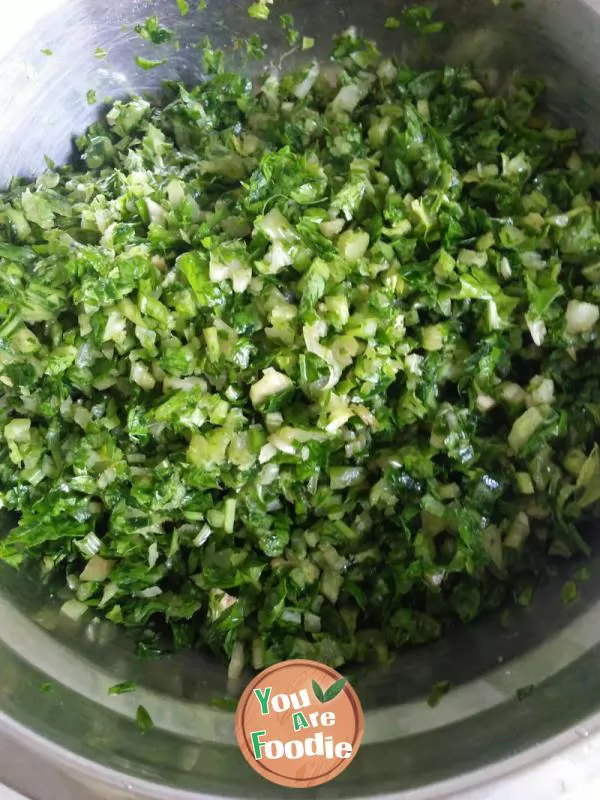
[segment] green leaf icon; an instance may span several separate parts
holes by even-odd
[[[343,689],[346,683],[346,678],[340,678],[328,687],[325,693],[316,680],[312,680],[312,686],[313,692],[318,701],[322,703],[326,703],[336,698]]]
[[[346,683],[346,678],[341,678],[334,682],[326,691],[324,695],[324,702],[328,702],[332,700],[339,695],[339,694],[343,689]]]
[[[313,692],[315,696],[319,702],[324,703],[325,701],[325,697],[323,691],[317,681],[313,679],[312,682],[312,686]]]

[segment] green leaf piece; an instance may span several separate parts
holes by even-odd
[[[154,726],[154,724],[147,710],[142,705],[138,705],[136,713],[136,721],[138,728],[143,735],[151,731]]]
[[[111,686],[108,691],[109,695],[114,696],[122,694],[129,693],[136,691],[137,685],[135,681],[127,681]]]

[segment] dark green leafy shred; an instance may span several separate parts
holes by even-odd
[[[108,691],[109,695],[113,696],[122,694],[129,693],[136,691],[137,685],[135,681],[127,681],[111,686]]]
[[[336,85],[313,62],[292,74],[267,74],[260,86],[227,69],[222,53],[202,43],[208,82],[192,88],[169,82],[162,108],[140,97],[118,102],[77,141],[81,164],[47,171],[32,185],[16,179],[0,197],[0,501],[18,522],[0,543],[0,558],[15,567],[37,565],[42,581],[71,590],[63,612],[75,620],[89,610],[135,632],[139,655],[150,658],[181,648],[204,648],[229,661],[232,676],[288,658],[314,658],[336,667],[350,661],[387,660],[400,648],[434,640],[456,621],[468,622],[511,599],[526,607],[557,561],[591,552],[584,535],[600,502],[600,364],[597,354],[600,284],[599,158],[580,151],[575,130],[553,127],[541,113],[543,85],[519,79],[501,99],[489,94],[470,68],[453,66],[422,72],[380,57],[375,45],[348,31],[335,41]]]
[[[282,14],[280,17],[280,24],[282,29],[286,31],[286,36],[288,43],[291,46],[295,45],[299,39],[300,35],[299,31],[294,26],[294,17],[290,14]],[[308,49],[303,43],[302,49]],[[308,38],[310,37],[304,37],[303,41]]]
[[[264,59],[265,55],[265,46],[259,34],[252,34],[245,38],[237,38],[234,42],[234,48],[241,50],[245,53],[248,58],[258,60]]]
[[[451,685],[449,681],[439,681],[434,684],[427,698],[427,704],[432,708],[437,706],[445,695],[450,691]]]
[[[521,702],[531,697],[535,690],[535,685],[531,684],[524,687],[519,688],[516,692],[517,701]]]
[[[402,17],[406,25],[411,29],[422,34],[433,34],[441,32],[444,27],[444,22],[433,20],[433,10],[430,6],[424,5],[413,5],[402,10]]]
[[[154,726],[153,720],[148,712],[143,705],[139,705],[136,712],[136,723],[141,733],[145,734],[151,731]]]
[[[165,27],[161,26],[157,14],[147,18],[144,24],[135,25],[135,31],[143,38],[157,45],[170,42],[174,36],[173,31]]]
[[[203,63],[205,71],[210,75],[216,75],[225,71],[225,65],[224,54],[221,49],[213,47],[209,38],[205,37],[201,42],[199,47],[202,51]]]

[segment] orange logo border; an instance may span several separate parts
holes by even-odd
[[[252,701],[261,707],[255,691],[278,677],[286,677],[292,684],[299,674],[306,673],[307,693],[314,695],[311,685],[311,679],[323,678],[331,683],[339,680],[343,677],[334,669],[318,662],[302,659],[296,659],[277,663],[269,667],[254,677],[244,690],[237,707],[235,721],[236,737],[244,758],[255,771],[271,782],[283,786],[295,788],[310,788],[332,780],[347,768],[358,752],[364,733],[364,716],[359,698],[352,686],[347,681],[332,705],[341,710],[347,723],[349,715],[353,723],[353,731],[335,729],[336,713],[326,715],[329,724],[326,733],[342,735],[352,748],[350,756],[334,757],[334,764],[328,763],[324,756],[317,762],[310,762],[313,769],[320,763],[329,769],[323,772],[313,771],[307,776],[284,774],[293,770],[290,758],[278,759],[271,762],[272,766],[267,766],[268,759],[257,758],[253,749],[251,736],[257,723],[251,721],[253,716]],[[303,755],[298,762],[299,772],[304,772],[308,757]],[[278,725],[282,725],[282,715],[273,709],[274,715],[272,719]],[[268,729],[268,714],[263,711],[260,725]],[[279,771],[273,765],[283,763],[287,768]],[[297,731],[290,718],[290,732]],[[306,735],[315,734],[315,729],[302,732]],[[258,731],[268,737],[268,730]],[[279,685],[280,695],[286,694]],[[317,717],[321,707],[317,707]],[[295,732],[296,738],[302,734]],[[306,721],[304,712],[301,717]],[[320,718],[324,719],[325,711]],[[314,710],[311,717],[315,718]]]

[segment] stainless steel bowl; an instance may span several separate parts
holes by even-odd
[[[157,90],[164,77],[202,78],[197,43],[204,34],[231,53],[234,38],[259,30],[268,44],[268,61],[284,68],[303,56],[290,52],[278,23],[278,13],[293,13],[300,28],[317,39],[317,54],[326,55],[331,36],[351,23],[380,43],[381,48],[414,62],[471,60],[499,85],[515,70],[546,77],[551,109],[586,131],[589,146],[600,147],[600,0],[530,0],[517,12],[504,0],[497,8],[491,0],[444,0],[439,13],[451,23],[448,34],[434,40],[435,52],[382,26],[385,17],[398,13],[399,0],[275,0],[274,22],[254,22],[246,15],[247,0],[208,0],[208,9],[181,17],[174,0],[36,0],[16,3],[4,0],[0,33],[0,186],[14,174],[33,176],[44,168],[44,154],[61,163],[72,156],[71,139],[99,113],[85,103],[88,88],[100,98]],[[598,581],[586,583],[577,602],[566,608],[560,604],[560,586],[577,565],[566,564],[531,607],[517,615],[509,628],[493,618],[454,632],[442,642],[401,654],[392,666],[356,679],[366,712],[366,738],[357,759],[338,780],[305,794],[317,797],[372,797],[551,798],[600,769],[600,602]],[[15,769],[5,742],[13,741],[22,753],[35,753],[32,769],[20,770],[18,789],[47,800],[103,798],[279,797],[285,792],[254,775],[235,746],[232,715],[212,705],[213,698],[242,689],[226,683],[225,670],[204,656],[190,653],[154,662],[136,660],[123,633],[100,621],[73,623],[57,613],[57,606],[31,579],[0,568],[0,759],[0,778]],[[141,71],[133,58],[147,47],[132,27],[153,12],[178,33],[182,46],[161,70]],[[436,680],[450,680],[455,688],[435,709],[429,708],[424,700]],[[143,738],[135,727],[135,709],[141,702],[155,721],[155,729]],[[140,687],[135,694],[109,698],[108,687],[124,679],[136,679]],[[519,701],[516,690],[534,684],[533,694]],[[108,50],[107,59],[95,58],[96,47]],[[65,783],[50,784],[60,774]]]

